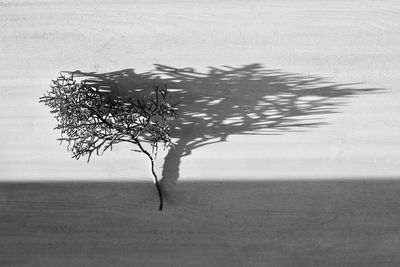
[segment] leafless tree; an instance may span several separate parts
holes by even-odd
[[[58,124],[55,128],[61,131],[61,137],[57,140],[68,143],[67,150],[72,152],[72,157],[78,159],[87,155],[88,163],[92,154],[102,155],[108,149],[112,150],[113,145],[123,142],[128,142],[135,146],[135,151],[143,153],[147,156],[151,164],[151,169],[159,197],[159,210],[163,209],[163,197],[157,176],[154,169],[155,157],[159,143],[163,144],[165,148],[173,145],[170,135],[170,122],[177,117],[177,104],[170,105],[167,100],[167,86],[160,88],[159,86],[153,87],[153,92],[149,95],[140,99],[129,96],[113,96],[109,92],[93,87],[84,80],[77,82],[72,75],[61,74],[57,79],[52,81],[51,89],[38,101],[49,107],[57,120]],[[151,149],[146,149],[144,143],[150,144]]]

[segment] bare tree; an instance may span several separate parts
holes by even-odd
[[[153,92],[149,95],[140,99],[129,96],[113,96],[109,92],[93,87],[86,81],[77,82],[72,75],[61,74],[58,78],[52,81],[51,89],[39,101],[49,107],[54,114],[58,124],[55,129],[61,130],[61,137],[57,140],[68,143],[67,150],[72,152],[72,157],[77,159],[87,155],[88,163],[92,154],[102,155],[108,149],[112,150],[113,145],[123,142],[128,142],[135,146],[134,151],[144,153],[150,161],[155,184],[159,197],[159,210],[163,209],[163,197],[157,176],[154,169],[155,157],[159,143],[163,143],[164,148],[173,145],[170,135],[170,122],[177,117],[177,104],[172,105],[167,102],[167,86],[160,88],[159,86],[153,87]],[[144,143],[150,144],[151,149],[146,149]]]

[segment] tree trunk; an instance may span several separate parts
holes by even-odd
[[[151,169],[153,176],[155,185],[158,193],[159,199],[159,210],[162,211],[163,207],[163,197],[161,188],[155,171],[154,168],[155,167],[154,160],[150,153],[146,150],[145,150],[138,139],[135,139],[136,143],[142,152],[145,153],[150,160],[151,164]]]
[[[159,199],[159,210],[162,211],[163,207],[163,197],[161,188],[156,176],[154,177],[155,181],[155,185],[158,193]],[[154,176],[154,173],[153,174]]]
[[[160,185],[158,181],[158,179],[154,169],[154,161],[151,155],[147,154],[151,161],[151,169],[154,179],[154,183],[156,187],[158,193],[159,199],[159,210],[162,211],[163,207],[163,197]]]

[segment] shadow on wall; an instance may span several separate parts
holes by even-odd
[[[323,115],[338,112],[338,108],[346,103],[346,99],[362,94],[382,92],[377,88],[358,88],[357,84],[336,84],[319,77],[315,77],[264,68],[261,64],[251,64],[239,67],[232,67],[226,66],[219,68],[210,67],[208,72],[204,73],[198,72],[192,68],[175,68],[163,65],[155,65],[155,71],[137,74],[132,68],[108,73],[101,73],[74,71],[73,75],[88,79],[87,83],[96,88],[109,91],[114,97],[129,94],[139,98],[149,94],[154,86],[161,86],[168,85],[170,104],[179,101],[179,118],[174,122],[171,137],[176,138],[176,145],[169,150],[164,162],[161,184],[173,184],[178,180],[180,164],[182,158],[191,154],[195,149],[210,144],[226,141],[229,135],[262,135],[281,134],[286,131],[296,131],[327,124],[323,119]]]

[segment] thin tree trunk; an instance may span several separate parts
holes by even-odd
[[[147,155],[150,160],[151,164],[151,169],[153,176],[155,185],[158,193],[159,199],[159,210],[162,211],[163,207],[163,197],[160,185],[158,181],[158,179],[154,169],[155,166],[153,157],[151,155],[147,150],[145,150],[138,139],[135,140],[141,151]]]
[[[159,183],[158,180],[157,176],[154,169],[154,161],[152,157],[150,157],[151,161],[151,165],[152,173],[154,177],[154,181],[159,197],[159,210],[162,211],[163,207],[163,198],[161,188]]]

